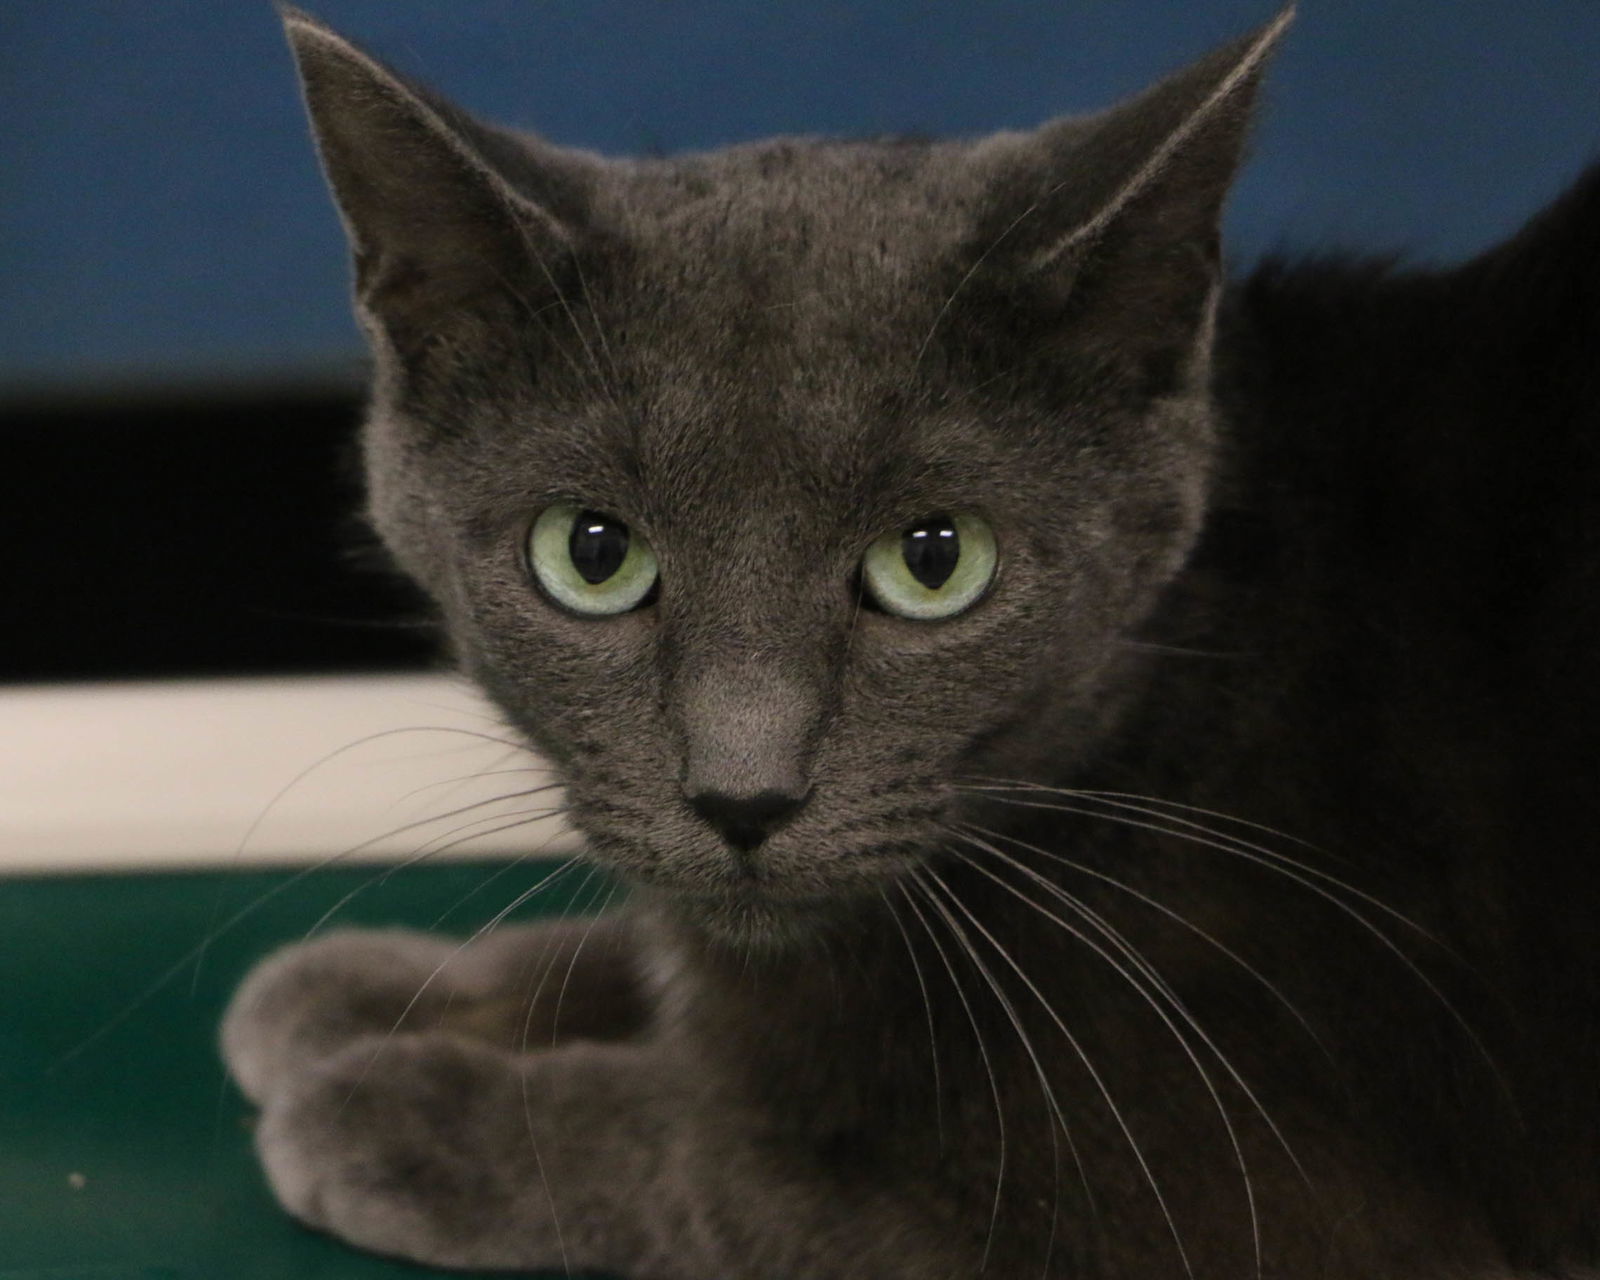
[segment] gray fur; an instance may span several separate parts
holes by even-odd
[[[1493,844],[1501,733],[1407,665],[1408,645],[1431,634],[1438,662],[1480,674],[1485,660],[1429,601],[1463,542],[1443,514],[1418,517],[1436,541],[1361,577],[1367,487],[1398,472],[1372,464],[1329,500],[1347,466],[1324,421],[1363,443],[1395,401],[1373,355],[1321,374],[1322,345],[1281,373],[1299,335],[1401,327],[1413,293],[1376,283],[1306,320],[1268,275],[1222,304],[1216,229],[1264,62],[1288,15],[1107,113],[971,142],[778,140],[667,160],[611,161],[486,128],[403,80],[304,14],[286,15],[324,162],[355,248],[358,307],[378,361],[366,438],[372,519],[397,559],[437,600],[459,661],[560,770],[591,857],[636,887],[630,908],[596,925],[502,931],[466,949],[409,933],[339,934],[268,959],[238,994],[223,1031],[232,1074],[262,1108],[261,1157],[288,1211],[366,1248],[449,1266],[607,1268],[635,1277],[1242,1276],[1263,1276],[1480,1277],[1597,1260],[1597,1110],[1513,1047],[1578,1026],[1574,1075],[1595,1064],[1594,995],[1537,1007],[1512,1036],[1483,989],[1363,894],[1420,920],[1519,994],[1527,924],[1550,904],[1496,896],[1520,843]],[[558,499],[617,515],[648,536],[661,562],[660,598],[610,619],[566,614],[530,583],[522,549],[532,517]],[[857,565],[873,539],[939,511],[981,514],[1001,546],[998,578],[976,607],[942,622],[914,622],[864,607]],[[1579,662],[1559,715],[1530,691],[1517,723],[1530,743],[1579,734],[1596,682]],[[705,796],[736,804],[781,795],[792,808],[754,849],[734,847],[706,817]],[[1418,358],[1407,367],[1417,423],[1463,394]],[[1547,963],[1587,965],[1582,914],[1549,934]],[[1431,311],[1430,339],[1473,310],[1507,315],[1475,293]],[[1583,828],[1582,778],[1541,811]],[[1595,401],[1580,387],[1551,419],[1592,421]],[[1566,243],[1560,220],[1505,255]],[[1442,278],[1465,297],[1494,266]],[[1322,864],[1302,836],[1350,860]]]

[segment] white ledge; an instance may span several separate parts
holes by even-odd
[[[344,861],[401,861],[422,855],[457,858],[571,851],[576,840],[558,820],[543,813],[561,804],[560,790],[517,796],[552,779],[539,759],[514,745],[493,709],[461,680],[433,675],[226,680],[0,688],[0,874],[293,865],[339,857]]]

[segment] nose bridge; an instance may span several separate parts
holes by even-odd
[[[759,651],[688,664],[674,683],[672,694],[683,743],[681,783],[685,796],[721,795],[733,797],[784,796],[798,800],[810,791],[810,758],[824,714],[826,694],[818,664],[794,660],[801,656]]]
[[[706,790],[745,795],[769,791],[802,796],[809,788],[809,758],[830,701],[833,620],[824,600],[799,566],[785,564],[783,552],[773,549],[743,565],[730,556],[718,581],[705,581],[696,595],[692,614],[673,627],[668,700],[682,737],[684,789],[690,795]]]
[[[669,606],[661,650],[667,711],[681,743],[680,780],[685,798],[698,808],[726,802],[799,803],[811,790],[811,759],[834,698],[837,607],[815,569],[813,548],[818,536],[804,515],[777,503],[753,503],[737,530],[725,529],[704,547],[693,582]]]

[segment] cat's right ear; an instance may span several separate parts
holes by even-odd
[[[1127,101],[1092,116],[1061,118],[1027,134],[998,134],[977,151],[989,193],[956,267],[966,266],[961,287],[993,301],[981,325],[1006,335],[1006,360],[1031,349],[1040,368],[1061,371],[1068,348],[1089,367],[1133,373],[1153,392],[1203,378],[1211,335],[1210,318],[1221,286],[1220,222],[1224,201],[1242,156],[1265,66],[1294,16],[1292,3],[1258,30],[1221,47]]]
[[[567,152],[544,161],[535,142],[517,150],[519,186],[514,187],[492,162],[493,152],[507,148],[507,140],[405,79],[306,13],[285,5],[280,10],[296,62],[323,167],[345,225],[353,252],[358,310],[372,340],[406,359],[447,335],[442,330],[499,301],[531,306],[533,297],[550,292],[572,248],[577,211],[582,208],[582,175]]]

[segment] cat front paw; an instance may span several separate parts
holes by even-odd
[[[222,1023],[222,1051],[230,1071],[246,1095],[259,1104],[271,1097],[287,1074],[326,1057],[363,1036],[410,1031],[446,1031],[511,1053],[547,1049],[570,1039],[619,1039],[638,1034],[648,1019],[624,920],[573,918],[500,928],[468,943],[406,930],[344,930],[282,949],[258,964],[235,995]]]
[[[436,1266],[482,1268],[562,1266],[562,1247],[551,1231],[549,1206],[534,1194],[543,1184],[539,1162],[519,1123],[526,1106],[515,1059],[486,1046],[439,1033],[365,1037],[283,1080],[261,1114],[256,1143],[271,1186],[284,1208],[297,1219],[359,1247]]]
[[[406,930],[346,930],[284,948],[258,964],[232,998],[221,1028],[221,1046],[228,1069],[243,1092],[255,1103],[265,1103],[292,1071],[333,1054],[356,1039],[436,1022],[451,996],[443,976],[458,945],[445,940]]]

